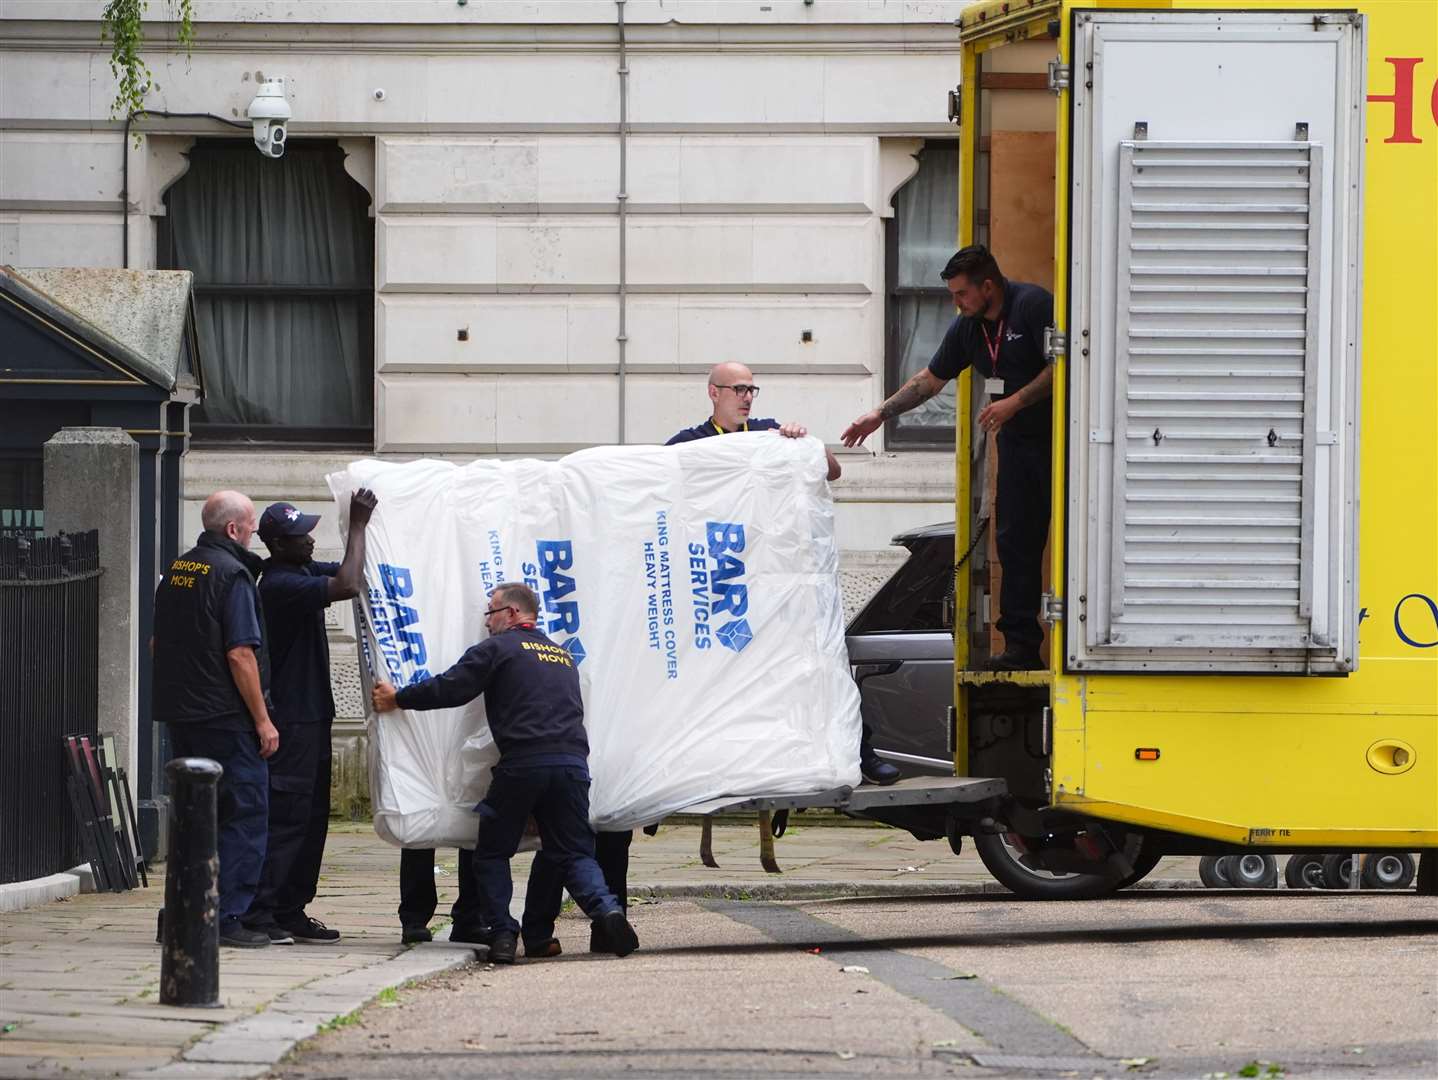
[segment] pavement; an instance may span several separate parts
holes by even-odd
[[[385,996],[346,1023],[302,1044],[273,1070],[283,1080],[478,1078],[540,1080],[735,1080],[740,1077],[1029,1078],[1319,1078],[1428,1080],[1438,1074],[1438,901],[1412,893],[1167,890],[1127,891],[1111,899],[1070,903],[1027,902],[988,893],[798,901],[662,900],[632,912],[642,947],[624,960],[589,954],[583,918],[562,918],[557,930],[565,955],[506,968],[475,962]]]
[[[208,1010],[159,1005],[160,950],[155,943],[156,911],[163,905],[163,867],[151,875],[151,888],[120,894],[83,894],[0,916],[0,1077],[82,1076],[236,1078],[263,1075],[300,1041],[320,1031],[342,1028],[357,1009],[386,991],[472,962],[473,950],[441,941],[408,949],[398,942],[398,852],[374,836],[367,823],[333,823],[318,895],[308,912],[343,932],[340,943],[326,946],[274,946],[259,950],[221,949],[221,1007]],[[653,838],[638,834],[631,850],[630,894],[637,898],[713,897],[734,900],[789,900],[843,896],[908,897],[1001,892],[971,852],[955,858],[943,842],[920,842],[894,829],[798,815],[776,848],[783,875],[766,874],[759,864],[757,828],[751,823],[716,824],[713,846],[720,870],[705,868],[698,857],[699,827],[692,821],[666,825]],[[1149,881],[1159,888],[1191,884],[1196,878],[1196,859],[1175,857],[1162,862]],[[437,876],[442,917],[455,896],[455,852],[440,852]],[[529,856],[515,859],[515,879],[523,884]]]

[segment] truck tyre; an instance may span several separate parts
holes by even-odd
[[[1323,857],[1323,887],[1327,889],[1348,889],[1351,877],[1351,854],[1332,854]]]
[[[1421,895],[1438,896],[1438,850],[1428,850],[1421,854],[1418,865],[1417,880],[1417,892]]]
[[[1284,870],[1285,885],[1291,889],[1317,889],[1323,887],[1323,857],[1315,854],[1300,854],[1289,857]]]
[[[1021,853],[1009,844],[1004,834],[979,834],[974,837],[974,847],[985,867],[1000,884],[1021,898],[1031,900],[1077,900],[1092,899],[1110,894],[1119,887],[1123,879],[1105,873],[1052,873],[1027,867],[1021,860]]]
[[[1223,869],[1224,874],[1235,888],[1264,889],[1277,888],[1278,871],[1276,858],[1270,854],[1249,853],[1225,857]]]
[[[1203,885],[1208,888],[1227,888],[1232,886],[1221,871],[1226,868],[1221,867],[1223,856],[1205,855],[1200,858],[1199,865],[1199,876]]]
[[[1150,874],[1164,856],[1161,852],[1150,853],[1143,851],[1133,862],[1133,872],[1118,883],[1115,889],[1120,889],[1130,887]]]
[[[1405,889],[1412,883],[1416,873],[1416,865],[1412,856],[1406,853],[1394,852],[1380,852],[1369,855],[1362,869],[1361,880],[1363,887],[1378,889]]]

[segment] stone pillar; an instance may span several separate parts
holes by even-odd
[[[141,653],[138,638],[139,446],[120,428],[75,427],[62,429],[44,445],[44,520],[47,533],[99,530],[99,555],[103,571],[99,587],[99,616],[98,731],[114,736],[118,764],[125,768],[134,786],[137,774],[138,728],[138,678]]]

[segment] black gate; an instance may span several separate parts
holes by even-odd
[[[99,553],[98,532],[93,531],[54,537],[0,536],[0,884],[61,872],[83,861],[77,827],[70,811],[61,738],[65,734],[97,734]]]

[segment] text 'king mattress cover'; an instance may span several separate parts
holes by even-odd
[[[821,443],[763,433],[738,433],[671,447],[601,447],[553,461],[357,462],[327,478],[343,517],[356,487],[372,488],[380,501],[366,533],[367,595],[360,630],[364,669],[399,686],[443,671],[483,636],[488,594],[500,581],[525,581],[540,595],[540,628],[574,655],[581,678],[590,746],[591,818],[597,829],[631,829],[701,801],[728,795],[808,792],[858,784],[859,706],[846,655],[831,501]],[[483,797],[496,756],[481,698],[461,708],[369,717],[370,779],[376,832],[392,843],[408,847],[473,846],[479,820],[472,807]]]

